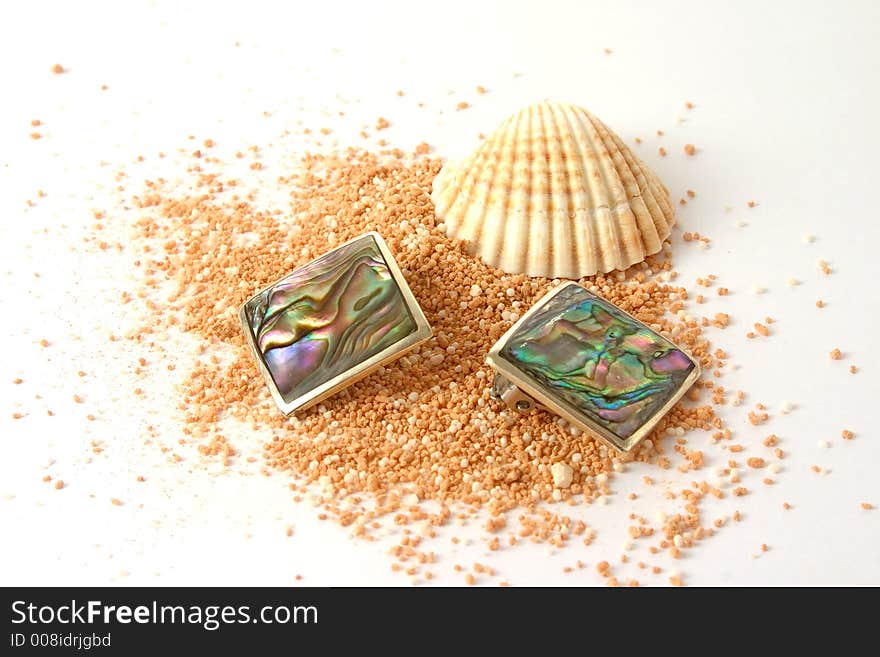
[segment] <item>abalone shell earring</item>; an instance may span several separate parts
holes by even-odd
[[[397,359],[432,336],[432,331],[385,242],[378,233],[369,232],[351,240],[293,271],[261,291],[241,306],[239,316],[250,349],[277,405],[287,415],[306,408],[350,385],[385,364]]]
[[[699,364],[679,347],[624,311],[575,283],[567,282],[554,288],[534,305],[491,349],[485,361],[496,371],[491,394],[518,412],[529,412],[538,407],[554,412],[573,425],[620,451],[631,451],[673,406],[700,376]]]

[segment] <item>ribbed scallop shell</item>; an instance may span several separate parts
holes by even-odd
[[[528,107],[510,117],[470,156],[458,164],[446,163],[433,182],[432,198],[438,217],[445,223],[447,235],[469,241],[471,250],[489,264],[507,272],[554,278],[576,278],[628,267],[659,251],[673,224],[674,215],[667,188],[603,123],[579,106],[546,102]]]

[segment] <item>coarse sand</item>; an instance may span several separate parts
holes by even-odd
[[[289,474],[298,500],[309,499],[323,509],[321,515],[353,528],[353,534],[372,540],[379,519],[390,514],[398,526],[418,522],[428,537],[454,517],[485,514],[491,549],[525,539],[562,545],[576,536],[588,545],[595,531],[562,513],[552,504],[605,502],[610,477],[632,459],[684,471],[701,469],[703,454],[687,447],[687,433],[695,429],[710,430],[716,443],[732,436],[712,407],[728,403],[727,392],[711,380],[727,364],[724,350],[712,349],[704,331],[726,327],[727,320],[692,317],[685,312],[686,289],[675,284],[669,247],[627,271],[581,279],[581,283],[676,342],[699,360],[706,374],[632,455],[619,455],[546,412],[523,416],[509,411],[488,395],[493,374],[483,360],[490,347],[555,281],[501,273],[468,254],[464,243],[447,238],[433,211],[428,191],[442,162],[421,155],[428,150],[421,144],[416,153],[349,151],[339,155],[308,155],[276,183],[290,194],[290,210],[271,212],[257,210],[249,199],[232,194],[237,183],[198,166],[194,190],[187,194],[158,180],[135,198],[142,215],[135,228],[142,287],[125,296],[142,302],[148,320],[134,339],[146,340],[152,332],[186,331],[203,340],[203,354],[185,375],[181,393],[186,433],[203,454],[232,461],[239,451],[220,428],[230,418],[274,432],[264,450],[266,467]],[[246,347],[237,316],[238,306],[268,283],[343,242],[371,229],[383,234],[436,335],[427,344],[297,417],[284,418],[274,405]],[[720,488],[704,480],[681,492],[685,513],[665,518],[656,530],[646,518],[634,518],[630,534],[637,538],[656,536],[656,550],[667,549],[673,555],[715,531],[711,522],[702,520],[698,504],[703,495],[726,496]],[[408,533],[391,554],[398,559],[431,563],[433,553],[417,551],[419,537]],[[563,486],[554,486],[553,465],[572,469]],[[234,353],[232,361],[213,356],[211,346],[221,344]],[[509,527],[507,514],[517,509],[518,528]],[[682,455],[674,467],[669,451]],[[170,280],[175,291],[162,294]]]

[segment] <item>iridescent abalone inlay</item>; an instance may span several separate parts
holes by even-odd
[[[245,312],[256,346],[283,400],[289,403],[395,344],[417,330],[417,326],[373,236],[366,235],[302,266],[246,303]]]
[[[518,328],[501,349],[501,356],[527,374],[553,397],[561,398],[622,440],[628,438],[672,398],[695,367],[691,359],[667,340],[607,302],[578,286],[572,285],[564,288]]]

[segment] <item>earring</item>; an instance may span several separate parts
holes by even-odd
[[[246,340],[276,404],[285,415],[304,409],[347,387],[385,364],[397,359],[432,336],[432,331],[384,240],[378,233],[370,232],[353,239],[293,271],[261,291],[242,305],[239,314]]]
[[[551,290],[508,330],[489,352],[486,361],[496,372],[491,394],[518,412],[527,413],[538,407],[555,413],[576,427],[624,453],[632,450],[673,406],[700,376],[700,365],[680,348],[624,311],[573,282],[566,282]]]

